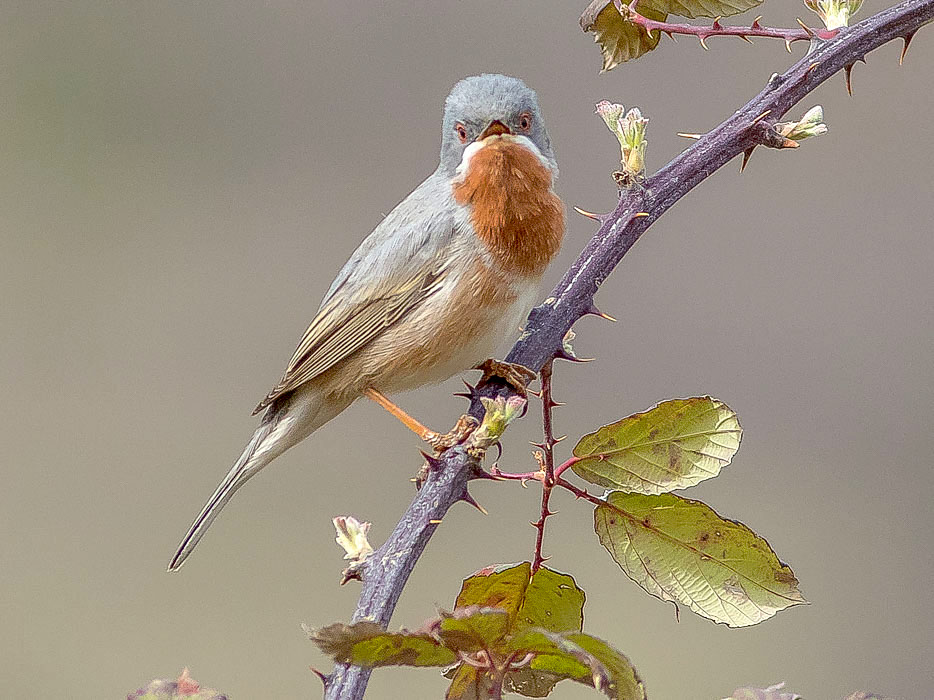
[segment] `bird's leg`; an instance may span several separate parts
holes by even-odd
[[[382,393],[372,387],[364,391],[365,396],[381,406],[401,422],[421,439],[429,444],[435,452],[439,453],[450,447],[463,442],[479,425],[478,420],[466,414],[460,417],[452,430],[445,434],[441,434],[429,429],[398,406]]]
[[[527,397],[528,391],[528,384],[537,377],[537,373],[523,365],[496,360],[491,358],[473,368],[484,372],[480,384],[484,383],[492,377],[499,377],[507,382],[523,397]]]

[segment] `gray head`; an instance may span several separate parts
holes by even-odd
[[[460,163],[465,148],[483,135],[496,122],[514,134],[527,136],[547,159],[554,162],[554,156],[541,114],[536,93],[518,78],[495,74],[484,74],[466,78],[458,82],[452,89],[446,100],[444,110],[440,170],[446,173],[453,174]]]

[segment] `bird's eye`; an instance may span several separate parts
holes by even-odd
[[[522,113],[519,118],[519,126],[522,131],[527,132],[530,130],[532,123],[532,118],[531,114],[527,113]]]
[[[468,134],[466,129],[463,124],[458,123],[455,127],[455,130],[461,143],[466,143],[468,139]]]

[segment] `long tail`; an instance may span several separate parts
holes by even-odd
[[[276,429],[278,422],[274,419],[265,420],[256,431],[241,455],[192,523],[187,533],[180,543],[176,552],[168,567],[168,571],[177,571],[182,565],[223,508],[238,489],[283,451],[270,449],[264,444]]]

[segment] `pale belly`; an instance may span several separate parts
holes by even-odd
[[[475,284],[467,293],[455,284],[449,289],[439,293],[373,342],[367,349],[359,374],[360,381],[385,393],[405,391],[427,384],[437,383],[470,369],[506,349],[516,338],[538,296],[539,279],[526,279],[519,282],[498,282],[490,288]]]

